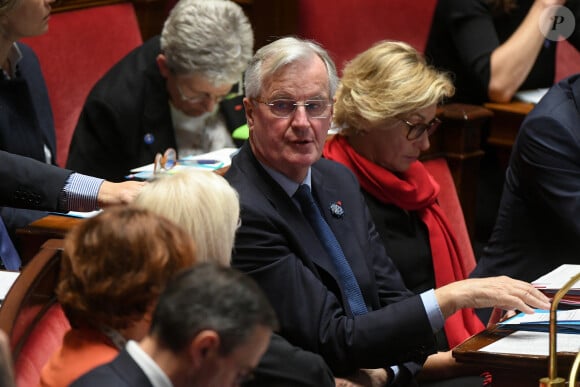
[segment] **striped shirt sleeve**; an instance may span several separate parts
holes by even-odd
[[[99,209],[97,199],[99,190],[105,179],[96,178],[78,173],[72,173],[67,180],[61,194],[61,199],[59,204],[60,209],[64,211],[72,211],[87,212]]]

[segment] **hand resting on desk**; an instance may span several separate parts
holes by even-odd
[[[451,283],[435,290],[435,294],[444,318],[447,318],[460,309],[465,308],[480,308],[495,307],[507,310],[519,310],[525,313],[530,314],[534,312],[534,308],[543,309],[550,309],[550,303],[549,298],[529,283],[504,276],[497,277],[479,278],[468,279]]]

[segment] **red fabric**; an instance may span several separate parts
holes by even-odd
[[[355,173],[363,189],[383,203],[393,204],[405,210],[417,212],[428,230],[432,255],[436,287],[440,287],[455,281],[467,278],[469,270],[464,266],[460,251],[449,222],[437,202],[440,187],[427,171],[421,162],[414,162],[406,172],[400,177],[357,154],[343,136],[337,135],[325,143],[323,155],[327,158],[342,163]],[[448,318],[445,323],[445,331],[449,345],[452,348],[474,334],[484,329],[483,325],[472,309],[462,309]]]
[[[558,82],[563,79],[569,76],[580,72],[580,52],[575,49],[567,40],[563,40],[558,42],[556,59],[556,67],[555,82]]]
[[[64,335],[61,346],[55,349],[42,369],[40,381],[41,386],[68,386],[75,380],[82,375],[95,368],[111,361],[118,355],[119,351],[112,343],[109,338],[100,331],[88,328],[73,328]]]
[[[464,268],[470,273],[474,269],[476,264],[475,257],[460,201],[455,187],[455,183],[446,159],[442,157],[432,159],[422,162],[427,170],[435,180],[441,187],[437,201],[453,228],[452,232],[459,246],[461,256]]]
[[[43,35],[21,40],[30,45],[39,58],[42,70],[47,86],[55,123],[57,146],[57,163],[61,166],[65,165],[71,138],[87,95],[95,83],[119,60],[131,50],[141,44],[142,40],[133,5],[129,2],[96,7],[52,14],[49,23],[49,31]]]
[[[59,304],[53,304],[46,312],[35,325],[34,329],[30,333],[17,356],[14,360],[14,364],[16,383],[19,387],[35,387],[39,386],[41,369],[54,351],[62,345],[62,340],[66,332],[70,329],[70,325]],[[17,327],[22,322],[20,318],[17,322]],[[26,322],[26,326],[30,325]],[[32,313],[38,313],[38,311]]]
[[[340,72],[344,66],[345,62],[351,59],[357,54],[367,49],[375,42],[387,39],[400,40],[409,43],[421,52],[423,52],[427,39],[435,6],[437,0],[416,0],[412,1],[404,0],[299,0],[298,5],[299,22],[298,33],[301,37],[317,40],[329,51],[335,62]]]

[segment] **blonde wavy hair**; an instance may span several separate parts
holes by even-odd
[[[216,262],[224,266],[230,266],[231,255],[240,213],[239,199],[237,193],[223,177],[213,172],[196,170],[192,170],[169,175],[163,175],[146,185],[135,200],[134,204],[162,215],[173,221],[185,229],[196,243],[198,262]]]
[[[381,41],[357,56],[346,65],[336,95],[336,101],[334,107],[334,126],[341,128],[341,133],[347,136],[364,131],[394,117],[419,110],[438,103],[454,94],[455,89],[448,75],[428,65],[423,56],[408,44],[396,41]]]

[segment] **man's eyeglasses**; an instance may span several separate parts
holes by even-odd
[[[196,95],[190,96],[186,96],[183,92],[178,82],[175,82],[176,87],[180,96],[182,100],[192,104],[200,103],[205,101],[210,100],[216,103],[220,102],[226,98],[226,95],[220,96],[215,96],[208,93],[199,93]]]
[[[268,106],[273,115],[280,118],[288,118],[294,114],[298,106],[303,106],[307,114],[310,118],[326,118],[330,117],[332,102],[325,100],[314,99],[301,102],[289,99],[278,99],[270,101],[263,101],[255,98],[254,101],[264,104]]]
[[[410,142],[416,140],[422,136],[425,131],[428,136],[432,135],[441,123],[441,121],[436,117],[427,123],[419,123],[415,124],[408,121],[404,119],[399,119],[408,126],[408,131],[406,137]]]

